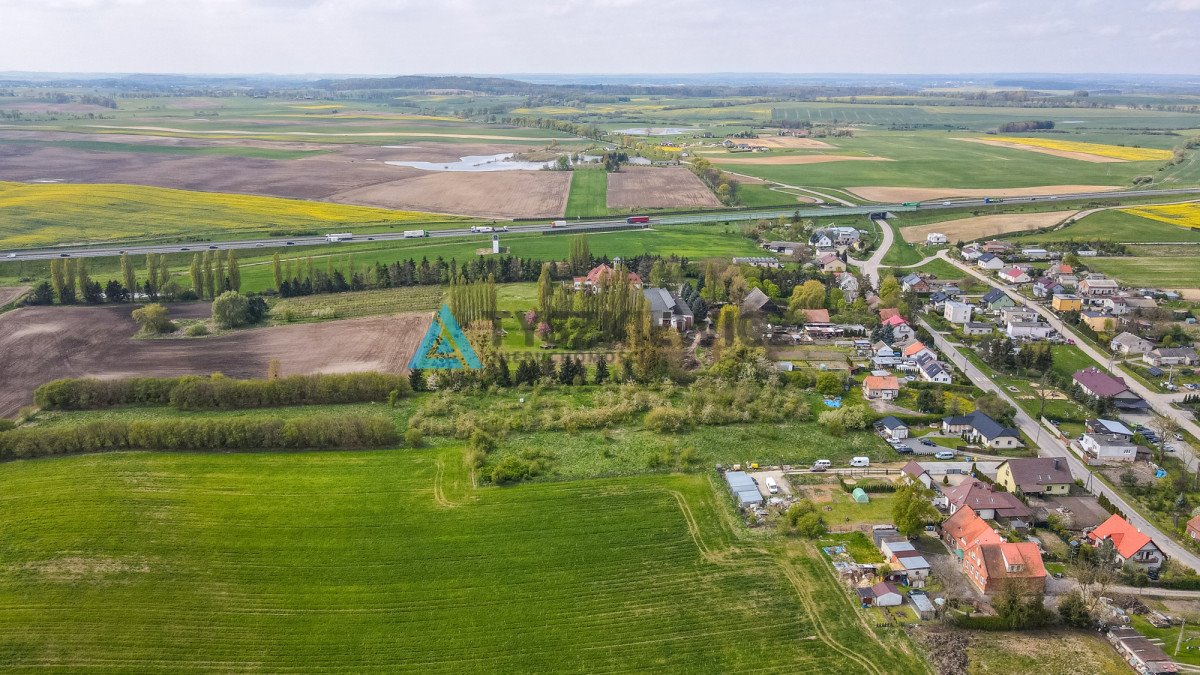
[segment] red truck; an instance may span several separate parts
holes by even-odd
[[[627,223],[632,224],[647,224],[650,222],[650,218],[647,216],[631,216],[627,218]]]

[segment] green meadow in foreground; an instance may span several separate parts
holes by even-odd
[[[0,509],[0,668],[267,671],[319,669],[526,672],[538,671],[847,672],[926,672],[902,634],[868,628],[811,547],[798,541],[754,537],[737,524],[714,477],[669,475],[473,489],[464,471],[459,449],[416,451],[232,454],[115,453],[0,465],[5,508]]]

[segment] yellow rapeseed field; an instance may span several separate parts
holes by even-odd
[[[1013,137],[997,137],[991,140],[1002,142],[1008,142],[1068,152],[1078,152],[1127,161],[1147,161],[1172,159],[1173,153],[1169,150],[1131,147],[1045,138]]]
[[[119,239],[184,236],[211,236],[234,232],[258,233],[267,232],[324,231],[332,227],[399,225],[416,222],[442,222],[460,220],[452,216],[280,198],[190,191],[142,186],[107,184],[30,184],[0,181],[0,249],[43,246],[56,244],[103,242]]]
[[[1123,209],[1129,213],[1146,218],[1183,227],[1195,228],[1200,229],[1200,204],[1194,203],[1176,204]]]

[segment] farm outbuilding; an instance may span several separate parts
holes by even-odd
[[[857,487],[852,491],[852,496],[855,502],[860,503],[869,503],[870,500],[868,495],[861,487]]]
[[[763,498],[756,483],[747,473],[740,471],[730,471],[725,474],[725,478],[740,507],[758,506],[762,504]]]

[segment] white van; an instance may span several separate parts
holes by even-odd
[[[934,454],[935,458],[939,460],[949,460],[953,459],[956,455],[955,451],[947,450],[942,450]]]
[[[849,466],[859,468],[866,467],[870,467],[870,461],[868,457],[862,456],[858,456],[851,459]]]
[[[777,483],[773,477],[765,477],[765,484],[769,493],[772,494],[777,494],[779,491],[779,487]]]
[[[825,471],[831,467],[832,465],[831,461],[827,459],[818,459],[812,466],[811,471]]]

